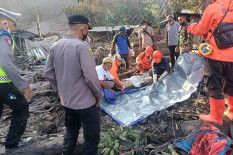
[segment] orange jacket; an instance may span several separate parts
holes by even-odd
[[[203,35],[204,39],[208,40],[210,37],[212,33],[208,30],[214,30],[217,26],[223,17],[230,3],[230,0],[217,0],[216,2],[208,6],[205,10],[203,14],[202,18],[199,23],[200,24],[195,23],[191,24],[188,30],[189,33],[193,33],[195,35]],[[233,47],[225,49],[218,49],[214,37],[212,37],[209,43],[213,46],[213,50],[211,54],[204,56],[206,57],[217,60],[224,61],[233,62]],[[232,23],[233,21],[233,1],[232,1],[228,12],[226,16],[222,22],[227,22]]]
[[[137,56],[136,60],[138,64],[141,63],[144,69],[150,69],[151,68],[152,58],[153,57],[149,57],[149,60],[148,57],[144,51],[142,54],[141,52],[141,54]]]
[[[117,73],[118,71],[118,67],[116,63],[116,60],[114,60],[112,66],[112,67],[109,71],[116,80],[123,86],[123,84],[120,80]]]

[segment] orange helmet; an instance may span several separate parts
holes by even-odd
[[[153,48],[150,46],[148,46],[145,51],[146,55],[149,56],[153,53]]]
[[[162,59],[162,52],[158,51],[155,51],[153,54],[153,59],[156,63],[160,63]]]

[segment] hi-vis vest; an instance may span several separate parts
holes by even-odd
[[[0,67],[0,83],[10,83],[11,81],[7,76],[6,72],[5,72],[1,66]],[[12,52],[14,50],[14,46],[15,44],[13,39],[11,35],[11,34],[6,31],[2,30],[0,30],[0,36],[3,35],[7,35],[11,38],[12,44]]]

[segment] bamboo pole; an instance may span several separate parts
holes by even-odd
[[[41,40],[41,32],[40,23],[39,14],[37,12],[37,20],[38,34],[38,35]]]

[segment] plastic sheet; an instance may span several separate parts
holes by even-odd
[[[173,105],[178,102],[186,100],[190,97],[193,92],[195,92],[199,83],[202,78],[204,70],[204,58],[192,52],[181,54],[174,68],[174,72],[165,77],[162,82],[158,82],[149,86],[147,86],[138,91],[134,92],[130,94],[123,94],[116,97],[116,105],[110,104],[104,99],[102,101],[100,107],[111,116],[119,123],[125,126],[129,126],[134,124],[144,119],[150,115],[154,113],[154,111],[159,111],[167,108]],[[133,83],[135,87],[141,86],[144,80],[147,80],[151,77],[143,75],[139,76],[132,77],[128,80]]]

